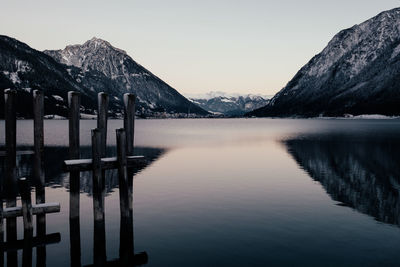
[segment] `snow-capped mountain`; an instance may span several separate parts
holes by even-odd
[[[12,38],[0,35],[0,117],[4,117],[4,98],[3,91],[8,88],[18,89],[18,103],[17,108],[18,116],[27,117],[32,117],[32,91],[36,89],[44,90],[45,94],[45,113],[50,114],[67,115],[66,99],[68,91],[72,90],[81,92],[82,97],[81,101],[82,105],[82,112],[92,112],[96,107],[96,102],[92,99],[96,99],[96,94],[82,86],[71,77],[64,65],[58,63],[50,57],[39,51],[32,49],[27,45]]]
[[[123,94],[127,92],[132,92],[136,94],[138,108],[141,113],[163,112],[172,113],[185,113],[189,112],[206,116],[207,112],[190,102],[173,88],[136,62],[124,51],[114,47],[106,41],[97,38],[93,38],[81,45],[70,45],[62,50],[47,50],[43,52],[52,57],[58,62],[69,66],[68,70],[70,75],[79,83],[96,92],[103,91],[108,93],[117,101],[121,99]]]
[[[279,93],[275,95],[268,105],[248,114],[258,116],[341,116],[345,114],[373,114],[400,115],[400,8],[383,12],[373,18],[338,33],[321,53],[312,58]]]
[[[4,116],[4,108],[3,91],[8,88],[17,89],[19,105],[17,107],[18,116],[25,117],[30,117],[32,112],[32,91],[36,89],[42,90],[45,94],[45,113],[67,116],[67,92],[72,90],[82,92],[81,109],[82,113],[95,114],[97,106],[97,92],[103,91],[110,94],[110,112],[118,116],[123,110],[122,95],[127,92],[137,93],[137,116],[153,116],[172,117],[187,116],[188,110],[193,116],[209,114],[202,109],[188,100],[164,82],[134,61],[122,50],[112,47],[108,42],[94,38],[82,45],[67,46],[64,50],[40,52],[17,40],[9,37],[0,35],[0,117]]]
[[[245,113],[266,105],[269,102],[270,96],[265,95],[261,95],[249,94],[244,95],[228,93],[216,91],[212,91],[204,94],[186,94],[186,97],[190,99],[194,103],[198,105],[202,108],[212,113],[216,114],[220,114],[228,116],[239,116]]]

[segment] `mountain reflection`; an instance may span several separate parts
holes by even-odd
[[[315,135],[283,141],[289,152],[301,167],[315,180],[323,186],[332,199],[363,213],[372,216],[378,221],[391,224],[400,225],[400,200],[399,196],[400,184],[400,142],[399,137],[364,136],[360,138],[351,138],[347,136]]]
[[[46,147],[44,160],[45,164],[45,169],[46,187],[62,187],[69,188],[69,173],[65,173],[63,169],[63,161],[68,158],[68,147]],[[147,167],[153,162],[155,161],[165,153],[165,150],[156,148],[140,147],[136,147],[134,153],[136,155],[141,155],[145,156],[145,163],[133,168],[135,174]],[[32,156],[30,155],[25,155],[21,156],[17,156],[18,177],[26,177],[30,178],[33,173]],[[112,192],[113,189],[118,187],[119,182],[118,179],[117,170],[106,170],[107,179],[105,181],[106,193]],[[91,172],[81,172],[80,177],[80,191],[90,194],[92,193],[92,177]],[[91,147],[81,147],[81,158],[91,158]],[[116,147],[107,147],[107,156],[116,156]],[[0,175],[3,175],[4,171],[4,157],[0,159]],[[20,150],[29,149],[31,148],[19,148]]]

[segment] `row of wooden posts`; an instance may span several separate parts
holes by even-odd
[[[46,235],[46,214],[60,211],[60,203],[45,203],[45,183],[43,155],[44,153],[44,145],[43,112],[44,96],[42,92],[35,90],[33,93],[33,116],[34,126],[33,130],[34,142],[34,146],[33,151],[18,151],[16,140],[17,133],[16,128],[16,116],[17,94],[16,90],[5,90],[4,94],[5,104],[5,153],[1,153],[0,156],[5,156],[5,174],[0,183],[0,240],[2,252],[0,254],[0,265],[3,266],[4,262],[4,256],[3,252],[7,252],[7,260],[8,266],[18,266],[18,250],[23,248],[23,266],[31,266],[32,260],[32,247],[37,247],[37,266],[45,266],[46,250],[45,245],[58,242],[60,241],[60,233]],[[18,168],[16,158],[21,155],[33,155],[33,178],[35,182],[35,204],[32,204],[30,182],[24,177],[18,177]],[[24,240],[17,240],[17,222],[16,218],[23,216]],[[33,238],[33,215],[36,215],[36,236]],[[21,206],[17,206],[17,188],[19,189],[21,200]],[[4,242],[4,218],[6,221],[6,242]],[[3,202],[4,198],[6,202],[6,208],[3,209]]]
[[[107,262],[105,240],[105,215],[104,211],[105,189],[105,169],[118,169],[121,219],[120,263],[135,263],[135,260],[142,262],[147,260],[147,253],[134,254],[133,231],[133,172],[132,167],[143,160],[144,156],[133,156],[135,109],[135,96],[131,94],[124,94],[124,128],[116,130],[117,148],[117,157],[106,157],[108,108],[108,95],[104,93],[98,93],[98,109],[97,128],[92,130],[92,159],[80,159],[80,94],[76,92],[68,92],[69,121],[69,160],[64,161],[64,170],[70,173],[70,205],[69,214],[70,220],[71,266],[81,266],[80,248],[79,213],[80,175],[81,171],[92,171],[93,179],[94,252],[93,261],[95,266],[105,266],[114,262]],[[34,142],[34,151],[16,151],[16,90],[5,90],[6,165],[5,186],[10,194],[6,194],[6,207],[3,211],[3,204],[2,204],[4,188],[0,188],[1,195],[0,216],[0,227],[1,241],[3,241],[3,218],[6,218],[6,228],[7,241],[16,240],[16,216],[23,216],[24,228],[24,240],[30,240],[29,246],[35,243],[32,239],[33,230],[32,215],[36,215],[37,221],[37,233],[38,237],[46,235],[45,213],[60,212],[60,205],[56,203],[45,203],[45,182],[43,157],[44,145],[44,131],[43,127],[44,107],[44,94],[36,89],[33,93]],[[36,204],[32,206],[29,183],[24,177],[18,180],[22,206],[16,208],[16,192],[9,190],[15,187],[17,176],[16,155],[34,154],[34,178],[36,182]],[[17,262],[17,254],[7,254],[7,260],[8,264]],[[43,238],[45,242],[55,241],[50,238]],[[45,244],[40,244],[45,253]],[[26,260],[27,267],[30,260]]]

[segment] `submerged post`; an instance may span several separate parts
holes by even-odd
[[[109,99],[108,94],[102,92],[98,94],[98,110],[97,127],[100,131],[101,135],[101,157],[105,157],[106,155],[106,151],[107,131],[108,109],[108,107]]]
[[[99,129],[93,129],[91,135],[92,133],[92,159],[93,191],[93,203],[94,225],[94,252],[93,257],[95,266],[104,266],[106,259],[105,234],[105,226],[104,205],[104,201],[105,195],[102,176],[101,159],[101,133]]]

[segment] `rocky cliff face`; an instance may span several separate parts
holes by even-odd
[[[341,116],[347,113],[355,115],[362,114],[400,115],[400,8],[384,12],[365,22],[340,32],[332,39],[324,50],[309,61],[295,76],[271,101],[268,105],[248,114],[258,116]]]
[[[134,92],[137,96],[137,103],[141,113],[161,112],[172,113],[185,113],[189,112],[206,116],[207,112],[189,101],[175,90],[142,66],[137,63],[124,51],[114,47],[106,41],[97,38],[93,38],[81,45],[71,45],[62,50],[45,51],[43,52],[52,57],[58,62],[79,69],[78,73],[69,68],[70,75],[79,83],[87,87],[96,92],[103,91],[107,92],[116,99],[122,99],[122,95],[127,92]]]

